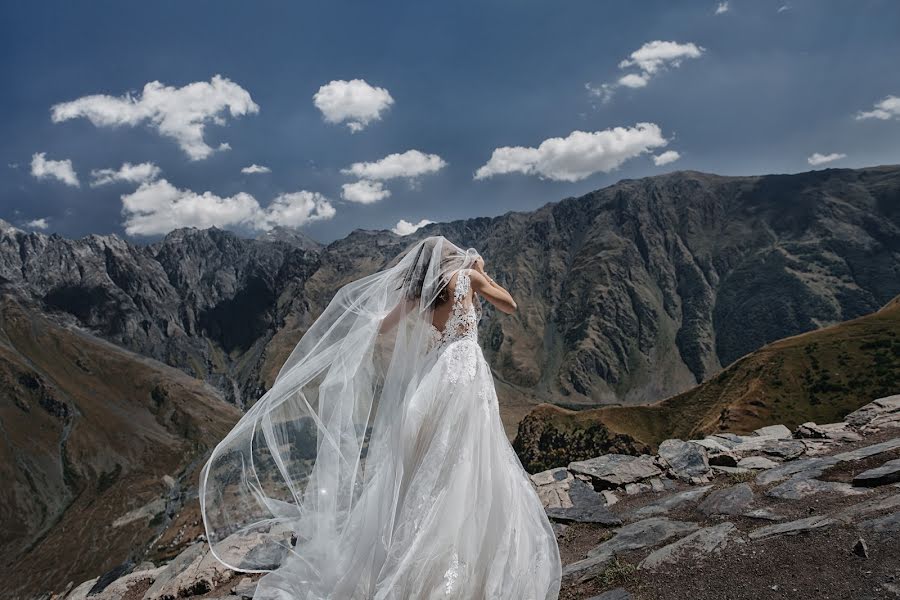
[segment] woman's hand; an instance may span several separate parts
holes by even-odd
[[[473,264],[473,268],[480,273],[484,274],[484,260],[482,256],[478,256]]]

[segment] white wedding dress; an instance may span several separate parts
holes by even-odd
[[[493,377],[477,340],[480,305],[471,287],[468,269],[459,269],[452,292],[452,311],[442,332],[428,322],[423,360],[418,362],[402,403],[391,415],[391,426],[381,425],[385,438],[370,441],[370,454],[377,451],[378,469],[366,480],[340,528],[321,528],[322,515],[327,514],[320,506],[311,511],[317,521],[294,528],[320,528],[334,538],[321,534],[300,535],[295,548],[286,554],[280,565],[259,580],[254,600],[439,600],[557,600],[562,566],[554,531],[524,468],[511,447],[501,423]]]

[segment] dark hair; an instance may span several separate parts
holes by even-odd
[[[417,300],[421,298],[426,277],[431,260],[430,252],[432,248],[428,248],[429,254],[425,261],[422,261],[422,257],[428,244],[420,244],[419,248],[413,263],[406,271],[397,289],[406,289],[406,296],[408,300]],[[430,307],[433,308],[442,304],[449,300],[448,281],[444,281],[439,292],[431,303]]]

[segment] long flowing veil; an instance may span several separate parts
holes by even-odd
[[[201,473],[199,495],[205,529],[212,554],[232,570],[261,573],[277,569],[285,560],[301,561],[314,570],[329,562],[348,530],[364,526],[385,528],[366,539],[380,539],[387,545],[395,499],[366,491],[392,489],[402,480],[401,468],[393,459],[405,400],[413,393],[422,374],[433,329],[431,323],[433,306],[453,272],[471,265],[479,254],[473,249],[463,250],[439,235],[416,243],[383,270],[343,286],[299,341],[278,374],[270,390],[259,399],[212,452]],[[373,561],[379,549],[358,549]],[[367,525],[357,523],[353,513],[364,514]]]

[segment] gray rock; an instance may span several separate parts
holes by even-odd
[[[863,558],[868,558],[869,556],[867,543],[865,541],[862,537],[859,537],[857,541],[853,546],[852,551],[854,554]]]
[[[792,437],[791,431],[785,426],[781,424],[768,426],[757,429],[753,432],[756,436],[777,439],[787,439]]]
[[[698,530],[675,542],[661,548],[648,555],[639,565],[639,569],[652,570],[666,564],[674,563],[683,560],[689,560],[703,554],[718,553],[733,541],[744,542],[733,523],[727,522]]]
[[[251,600],[254,596],[257,585],[257,582],[252,580],[250,577],[245,577],[240,580],[240,582],[231,589],[232,594],[244,600]]]
[[[760,470],[771,469],[776,467],[780,464],[768,458],[760,456],[750,456],[741,459],[737,464],[738,467],[743,469]]]
[[[795,436],[802,439],[818,439],[845,442],[859,441],[863,437],[849,429],[850,425],[846,422],[841,422],[829,424],[819,425],[813,422],[808,422],[799,426],[795,432]]]
[[[65,598],[65,600],[86,600],[88,593],[98,580],[100,578],[94,578],[80,584],[71,591]]]
[[[863,516],[870,514],[894,509],[900,507],[900,493],[894,495],[865,501],[843,509],[839,511],[834,515],[836,519],[846,523],[850,523]]]
[[[900,511],[880,517],[861,522],[859,525],[860,529],[868,530],[882,533],[887,532],[900,532]]]
[[[763,527],[753,531],[748,535],[752,539],[762,539],[775,536],[784,535],[793,535],[813,529],[831,526],[836,522],[832,519],[824,516],[815,516],[788,522]]]
[[[600,489],[606,489],[623,486],[627,484],[662,475],[661,469],[654,463],[653,456],[643,455],[638,457],[618,454],[608,454],[599,457],[570,463],[568,467],[570,471],[583,474],[591,478],[595,488]]]
[[[666,518],[650,518],[624,526],[619,529],[613,537],[588,551],[588,556],[592,558],[604,557],[611,558],[616,554],[624,551],[635,550],[656,545],[672,538],[684,535],[698,529],[697,524],[689,522],[673,521]]]
[[[737,475],[741,475],[746,474],[751,472],[751,469],[747,468],[737,467],[732,467],[715,465],[711,465],[711,470],[715,473],[719,473]]]
[[[676,439],[664,440],[658,447],[658,454],[669,466],[673,474],[679,479],[690,482],[692,478],[702,478],[707,477],[711,474],[706,449],[700,445]]]
[[[887,424],[894,424],[900,421],[900,394],[877,399],[845,417],[846,422],[856,427],[867,428],[876,427]]]
[[[627,520],[641,519],[664,514],[683,505],[695,502],[702,498],[713,486],[707,486],[676,493],[669,495],[635,510],[627,516]]]
[[[857,495],[865,493],[868,490],[855,488],[849,484],[841,482],[822,481],[815,479],[791,479],[778,485],[767,492],[768,496],[782,499],[795,500],[801,499],[812,495],[825,494]]]
[[[173,563],[183,564],[192,555],[193,559],[185,568],[168,570],[172,563],[162,568],[164,572],[144,594],[143,600],[165,600],[211,592],[233,576],[234,572],[226,567],[208,551],[205,542],[193,546],[174,559]],[[200,552],[193,551],[195,547],[200,547]]]
[[[588,579],[597,575],[601,574],[608,564],[613,560],[613,556],[608,554],[594,556],[590,556],[586,558],[563,566],[561,574],[563,578],[575,577],[581,580]]]
[[[632,600],[632,595],[627,592],[624,588],[616,588],[618,589],[611,590],[590,598],[587,600]]]
[[[852,461],[856,461],[900,448],[900,437],[876,444],[860,448],[850,451],[834,455],[832,458],[840,462]]]
[[[185,549],[167,564],[165,565],[163,570],[159,573],[153,583],[143,596],[143,600],[151,600],[158,597],[161,591],[168,582],[188,568],[192,564],[202,558],[207,550],[207,545],[203,543],[198,543],[190,546]]]
[[[742,483],[730,487],[713,491],[699,504],[698,509],[706,515],[739,515],[745,513],[754,499],[754,493],[751,487],[746,483]]]
[[[886,462],[882,466],[868,470],[855,476],[853,482],[855,486],[873,487],[900,482],[900,458]]]
[[[125,596],[130,589],[148,580],[152,583],[166,567],[160,567],[151,569],[136,571],[121,577],[112,582],[99,593],[88,596],[88,600],[119,600]]]
[[[592,505],[575,506],[566,508],[550,508],[546,509],[546,513],[549,518],[555,521],[566,523],[576,522],[581,523],[592,523],[610,526],[620,525],[623,521],[608,510],[606,506],[598,502]]]
[[[812,478],[820,476],[829,468],[834,465],[838,464],[839,460],[833,457],[812,457],[793,461],[760,473],[756,478],[756,482],[761,485],[766,485],[794,477],[801,478]]]
[[[625,485],[625,493],[628,495],[635,495],[651,491],[652,487],[648,484],[644,483],[629,483]]]
[[[765,454],[787,460],[793,460],[803,455],[806,450],[806,445],[801,440],[783,439],[773,439],[765,442],[760,449]]]
[[[754,519],[772,521],[782,521],[785,517],[776,513],[770,509],[766,508],[758,508],[744,512],[743,516]]]

